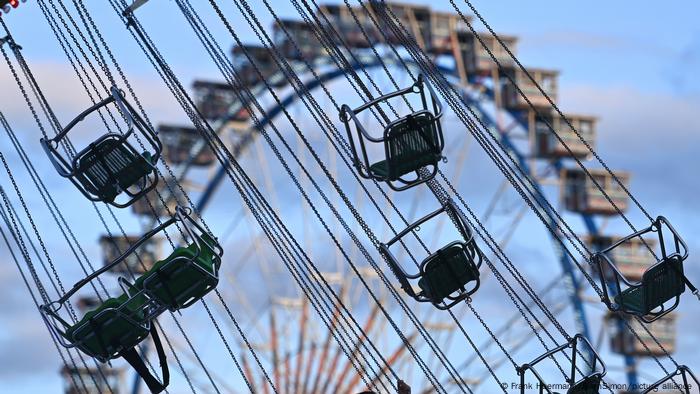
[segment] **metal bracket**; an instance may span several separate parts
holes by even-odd
[[[6,43],[8,43],[9,47],[13,50],[22,50],[22,47],[16,43],[12,37],[13,36],[7,35],[4,37],[0,38],[0,46],[1,46]]]
[[[132,13],[145,4],[150,0],[134,0],[134,2],[124,11],[123,15],[127,17],[127,13],[131,14]]]
[[[693,290],[693,294],[698,298],[699,301],[700,299],[700,292],[699,290],[695,290],[694,292]]]

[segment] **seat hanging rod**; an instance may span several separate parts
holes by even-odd
[[[134,0],[134,2],[125,10],[125,14],[128,13],[134,12],[135,11],[142,6],[148,2],[150,0]]]

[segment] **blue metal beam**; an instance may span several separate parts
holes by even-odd
[[[583,303],[580,297],[581,291],[581,286],[575,274],[574,266],[570,258],[564,251],[557,238],[551,233],[552,241],[563,269],[570,283],[570,299],[575,312],[575,315],[578,331],[583,334],[586,338],[591,339],[590,332]],[[532,182],[537,193],[535,197],[538,203],[543,206],[548,224],[552,228],[556,228],[556,220],[552,211],[542,198],[544,194],[540,184],[534,179],[529,176],[531,169],[524,154],[513,144],[507,134],[499,132],[500,139],[505,147],[514,155],[523,171]],[[481,120],[490,127],[499,130],[496,122],[488,116],[481,107],[480,103],[467,97],[467,99],[472,106],[481,113]],[[527,128],[528,125],[522,125]]]
[[[564,272],[571,284],[570,299],[574,309],[576,322],[579,330],[586,338],[591,339],[590,331],[583,302],[580,296],[582,290],[581,284],[576,276],[574,265],[567,254],[563,251],[556,238],[552,234],[552,240]],[[244,137],[233,149],[234,157],[241,153],[261,129],[265,127],[287,107],[300,98],[298,92],[292,92],[282,100],[281,104],[270,108],[255,127],[250,129]],[[224,163],[210,181],[197,203],[196,207],[199,212],[203,211],[211,200],[216,190],[223,180],[226,174],[226,168],[231,164],[227,157]],[[302,94],[312,91],[322,84],[345,75],[350,70],[344,69],[336,69],[311,80],[300,88]],[[510,140],[507,135],[499,133],[503,143],[515,156],[519,164],[527,175],[531,172],[525,156]],[[625,356],[628,381],[631,387],[636,387],[638,381],[636,373],[636,363],[634,357]],[[581,214],[590,236],[599,234],[597,226],[591,215]],[[482,113],[484,121],[497,129],[496,124],[480,107],[480,103],[467,98],[470,103]],[[368,69],[380,66],[380,62],[357,63],[351,66],[351,70]],[[549,225],[555,226],[556,222],[551,209],[545,209]],[[456,70],[440,67],[440,71],[452,75],[456,75]],[[537,192],[543,195],[541,185],[534,178],[533,183]],[[562,164],[560,160],[554,163],[555,168],[561,168]],[[515,115],[513,116],[522,124],[524,120]],[[406,63],[413,64],[413,59],[405,59]],[[543,203],[542,198],[537,196],[538,203]]]
[[[583,324],[581,328],[588,339],[593,340],[588,334],[588,328],[587,321],[583,304],[578,295],[580,290],[580,285],[574,275],[575,271],[567,255],[562,253],[560,256],[564,270],[571,280],[575,293],[571,295],[578,301],[574,301],[574,307],[578,314],[578,318]],[[628,386],[631,389],[638,387],[638,378],[636,368],[636,361],[634,357],[629,355],[623,355],[625,363]],[[580,215],[590,236],[597,236],[600,234],[599,229],[594,219],[593,215],[582,213]],[[530,174],[529,167],[524,157],[512,143],[508,140],[507,136],[503,135],[502,140],[506,146],[516,155],[520,164],[525,170],[526,174]],[[516,113],[512,113],[513,118],[517,120],[522,127],[528,130],[527,120]],[[554,168],[559,171],[564,167],[561,158],[553,163]],[[619,331],[625,329],[623,321],[618,321],[618,327]],[[491,125],[498,130],[497,124],[490,119],[487,119]],[[555,239],[555,248],[561,252]],[[485,92],[492,97],[493,91]],[[534,180],[538,190],[540,185]],[[550,211],[547,215],[551,218]],[[608,291],[614,292],[612,288]]]
[[[571,295],[572,299],[572,303],[576,312],[579,328],[586,337],[592,341],[590,336],[584,307],[579,295],[582,287],[575,276],[575,270],[569,256],[564,253],[561,248],[556,239],[553,239],[555,248],[559,253],[561,263],[564,270],[571,282],[573,290]],[[629,355],[623,355],[625,363],[628,386],[632,388],[638,387],[638,378],[636,368],[636,361],[634,357]],[[507,135],[501,133],[501,139],[504,144],[516,157],[520,165],[526,174],[530,174],[530,169],[524,155],[512,144]],[[597,236],[600,234],[599,229],[594,219],[593,215],[582,213],[580,215],[590,236]],[[524,123],[526,120],[514,113],[513,117],[519,122],[522,127],[528,129],[528,125]],[[556,160],[553,164],[554,168],[558,171],[563,168],[562,160]],[[498,130],[496,123],[491,119],[486,116],[484,120],[488,121],[489,125]],[[554,219],[551,214],[551,210],[547,209],[547,215],[550,220],[550,224],[555,224]],[[618,321],[618,331],[625,329],[623,321]],[[536,189],[541,193],[540,185],[535,181]],[[474,102],[475,106],[479,107],[479,103]],[[615,289],[609,289],[610,292]]]
[[[571,298],[580,332],[590,339],[590,334],[582,302],[579,297],[580,285],[574,274],[573,266],[567,255],[557,247],[556,240],[554,240],[562,265],[572,284]],[[281,105],[277,105],[270,109],[265,116],[261,118],[257,127],[249,131],[244,140],[247,144],[258,131],[269,123],[282,112],[283,108],[292,104],[300,97],[294,91],[281,101]],[[224,179],[226,169],[230,163],[227,158],[224,164],[211,179],[204,192],[197,203],[196,207],[201,213],[206,207],[215,191]],[[327,81],[331,81],[346,74],[349,70],[343,69],[336,69],[327,73],[320,75],[318,79],[313,79],[303,87],[302,93],[311,91]],[[529,173],[529,167],[523,154],[508,140],[507,136],[502,136],[503,142],[518,158],[519,163],[526,173]],[[379,66],[379,62],[362,63],[358,62],[351,66],[353,72],[362,68],[368,69]],[[493,121],[479,108],[484,116],[484,121],[489,122],[494,125]],[[454,74],[455,70],[440,68],[443,73]],[[541,186],[535,181],[536,188],[541,192]],[[551,212],[548,212],[548,217],[553,220]],[[412,59],[406,59],[408,63],[413,63]],[[478,107],[479,102],[473,103]]]
[[[637,366],[635,357],[628,355],[623,355],[625,363],[629,390],[636,392],[636,388],[639,387],[639,383],[636,366]],[[600,235],[598,226],[590,215],[583,214],[582,216],[588,232],[592,236],[596,236]],[[624,322],[618,318],[617,325],[618,332],[621,333],[626,329]],[[617,290],[612,284],[607,288],[612,297]]]
[[[293,92],[283,99],[280,105],[277,105],[266,111],[266,115],[259,119],[259,124],[249,130],[242,140],[234,147],[233,152],[234,156],[238,155],[253,139],[260,129],[265,127],[276,117],[282,112],[284,108],[294,103],[299,97],[297,93]],[[211,179],[205,190],[196,204],[196,208],[200,213],[204,210],[211,199],[214,193],[223,180],[226,173],[226,169],[230,164],[230,160],[225,158],[224,164],[218,169],[216,173]],[[313,90],[320,86],[321,84],[338,78],[350,71],[346,69],[337,69],[321,75],[318,79],[315,78],[306,84],[300,89],[302,94]],[[377,62],[371,63],[356,63],[351,66],[352,71],[356,71],[362,68],[372,68],[381,65]]]

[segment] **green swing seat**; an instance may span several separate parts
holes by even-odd
[[[186,308],[200,299],[210,291],[215,288],[218,283],[218,270],[220,263],[220,258],[209,245],[216,245],[216,241],[206,234],[201,236],[198,243],[193,243],[186,247],[178,247],[166,259],[159,261],[148,271],[136,280],[135,288],[142,289],[153,298],[172,311]],[[197,245],[201,249],[197,257]]]
[[[147,298],[140,294],[130,297],[126,293],[118,297],[105,300],[99,307],[85,314],[80,321],[66,329],[64,337],[84,352],[104,361],[114,358],[124,350],[132,348],[148,336],[149,332],[147,321],[145,317],[144,306],[147,302]]]
[[[681,295],[685,290],[682,260],[681,256],[676,254],[668,257],[664,262],[656,265],[647,270],[644,274],[640,285],[629,287],[614,297],[615,302],[619,305],[623,311],[639,315],[647,315],[653,310],[661,306],[668,301]]]
[[[123,191],[143,180],[155,169],[151,154],[147,152],[139,154],[125,141],[117,136],[110,136],[90,147],[84,155],[80,157],[76,165],[76,178],[87,191],[94,194],[104,201],[112,201]]]
[[[370,166],[370,172],[376,177],[391,181],[395,181],[407,174],[429,165],[437,165],[441,157],[439,137],[435,117],[428,111],[408,116],[389,127],[386,137],[387,151],[387,158]]]
[[[477,280],[479,276],[478,270],[472,260],[467,256],[467,252],[461,244],[451,244],[432,255],[424,264],[424,272],[418,282],[418,286],[422,289],[425,296],[431,299],[433,303],[441,303],[444,298],[460,290],[464,290],[465,287],[469,282]]]

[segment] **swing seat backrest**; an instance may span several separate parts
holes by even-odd
[[[602,377],[600,374],[597,373],[587,377],[568,389],[567,394],[598,394],[600,389],[600,384]]]
[[[403,176],[428,165],[436,165],[441,157],[441,143],[437,121],[433,114],[428,111],[423,111],[407,116],[389,125],[385,133],[385,145],[387,157],[385,161],[380,162],[372,166],[371,170],[377,174],[391,181],[397,180]]]
[[[216,245],[216,241],[205,234],[199,242],[200,253],[197,257],[197,244],[193,243],[186,247],[178,247],[166,259],[159,261],[147,272],[140,277],[135,284],[136,288],[145,290],[150,296],[173,311],[188,307],[200,299],[210,291],[215,288],[218,283],[218,270],[220,263],[220,258],[209,245]]]
[[[460,290],[464,290],[466,285],[470,282],[478,279],[479,273],[477,267],[465,248],[464,244],[455,242],[436,252],[427,258],[423,264],[422,275],[418,282],[419,287],[423,290],[424,295],[432,300],[433,303],[440,303],[446,297]]]
[[[650,311],[662,305],[666,302],[681,295],[685,290],[685,286],[683,270],[683,261],[680,255],[675,254],[666,258],[663,262],[652,267],[645,272],[642,279],[647,307]]]
[[[132,348],[148,336],[149,332],[147,322],[145,318],[144,307],[147,303],[147,298],[142,295],[137,295],[130,298],[124,293],[120,297],[107,299],[97,308],[85,314],[83,318],[64,332],[67,340],[74,344],[85,353],[103,360],[107,360],[117,357],[121,351]]]
[[[111,201],[123,191],[143,180],[144,187],[147,177],[154,169],[150,154],[146,152],[140,154],[126,141],[116,135],[109,135],[92,145],[74,160],[76,178],[87,191],[97,196],[104,201]]]
[[[615,301],[625,310],[644,315],[661,306],[668,301],[681,295],[685,290],[685,285],[683,272],[682,257],[677,254],[673,254],[650,268],[643,275],[641,285],[630,287],[615,297]]]

